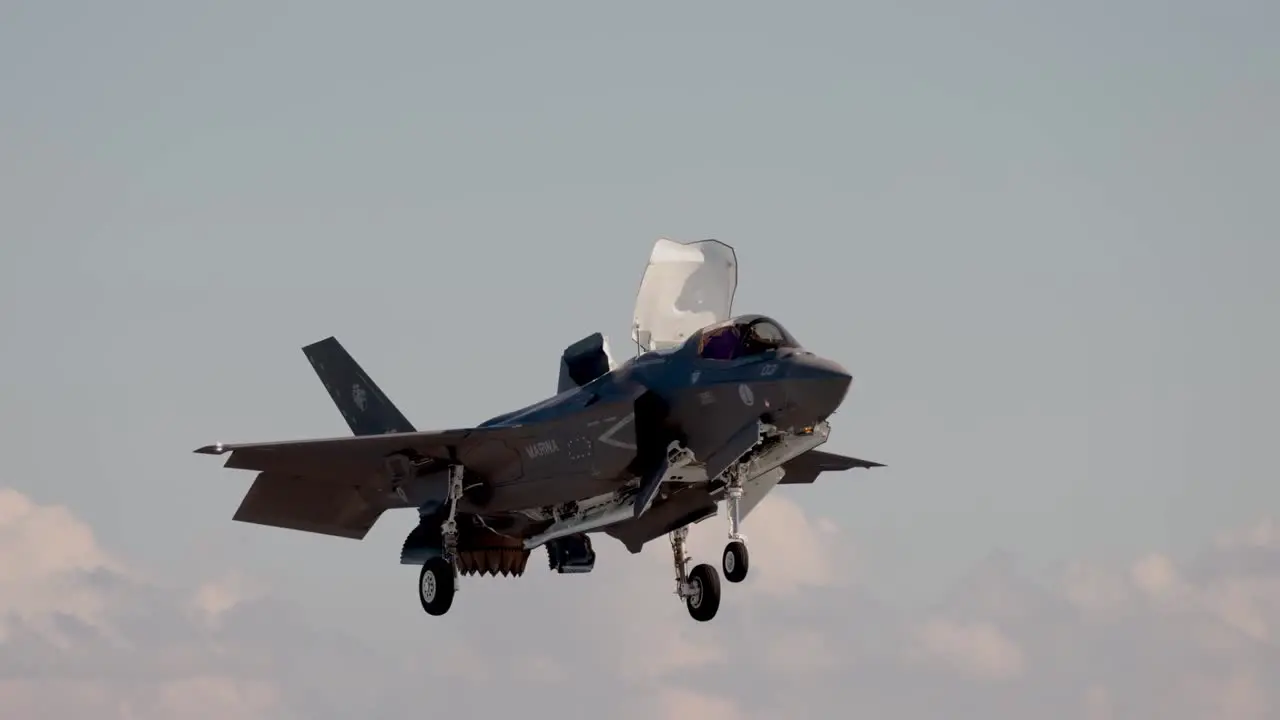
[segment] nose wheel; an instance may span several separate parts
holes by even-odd
[[[722,567],[725,579],[732,583],[742,582],[747,576],[749,565],[749,553],[746,544],[738,539],[728,543],[725,548],[722,559]]]
[[[729,542],[726,546],[722,558],[722,567],[725,579],[732,583],[741,583],[747,576],[749,565],[749,555],[746,543],[747,537],[740,532],[741,516],[741,501],[744,491],[743,484],[745,468],[740,465],[730,469],[727,479],[727,512],[729,520]]]

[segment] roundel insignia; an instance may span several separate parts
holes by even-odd
[[[754,404],[754,393],[748,384],[739,384],[738,393],[741,400],[745,405],[750,406]]]

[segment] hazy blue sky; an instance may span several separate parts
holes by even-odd
[[[0,703],[75,714],[82,705],[175,718],[185,697],[219,718],[241,701],[273,718],[335,711],[337,677],[388,699],[373,714],[447,695],[463,717],[481,716],[450,688],[439,647],[548,699],[567,681],[555,669],[595,681],[606,705],[660,697],[759,718],[804,699],[814,716],[844,717],[850,702],[877,717],[952,717],[1021,712],[1060,692],[1059,713],[1111,705],[1116,717],[1152,717],[1150,689],[1165,681],[1218,693],[1196,668],[1240,668],[1223,685],[1253,701],[1186,717],[1280,712],[1280,536],[1280,487],[1270,451],[1280,425],[1280,244],[1280,7],[1271,2],[651,3],[624,8],[599,4],[258,2],[8,2],[0,16],[0,493],[0,591],[0,647],[0,657],[48,657],[13,670],[0,659]],[[772,314],[814,351],[840,360],[856,377],[828,448],[890,465],[781,491],[746,523],[756,557],[748,587],[727,590],[717,627],[694,626],[672,595],[665,542],[634,559],[611,545],[591,577],[551,577],[536,554],[523,580],[472,580],[446,620],[426,619],[413,596],[417,569],[395,564],[413,514],[386,516],[361,544],[229,521],[251,478],[189,451],[208,442],[331,436],[347,430],[298,348],[335,334],[420,428],[464,426],[550,394],[563,346],[597,329],[621,352],[647,251],[656,237],[721,239],[737,247],[741,268],[736,310]],[[1120,568],[1113,585],[1197,588],[1196,612],[1251,607],[1241,653],[1223,658],[1180,635],[1176,652],[1114,638],[1163,637],[1189,626],[1181,614],[1155,629],[1132,606],[1096,639],[1075,627],[1082,564]],[[991,638],[1006,639],[1004,690],[916,670],[919,657]],[[230,670],[221,656],[152,666],[139,657],[204,657],[211,639],[178,620],[184,593],[248,607],[220,645],[245,654]],[[777,676],[775,639],[814,638],[795,657],[830,657],[829,666],[727,705],[677,693],[709,689],[731,702],[734,672]],[[94,644],[93,666],[51,649],[48,608],[60,609],[133,647]],[[1033,629],[956,597],[1020,597],[1021,581],[1051,597]],[[1126,690],[1082,676],[1120,651],[1137,667]],[[1222,566],[1253,573],[1247,583],[1212,562],[1242,544],[1270,560]],[[1035,650],[1040,625],[1062,631],[1079,658]],[[685,653],[707,682],[642,670]],[[503,676],[506,652],[538,656],[544,674]],[[713,559],[725,532],[722,518],[697,528]],[[171,627],[161,652],[137,612]],[[307,654],[307,682],[295,678],[290,652]],[[110,566],[86,585],[65,573]],[[1249,542],[1221,536],[1255,527]]]

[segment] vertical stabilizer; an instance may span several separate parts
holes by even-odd
[[[368,435],[416,431],[413,426],[333,336],[301,348],[355,435]]]

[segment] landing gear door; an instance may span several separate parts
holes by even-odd
[[[703,327],[730,319],[737,280],[736,253],[732,247],[717,240],[705,240],[682,243],[663,238],[655,243],[639,289],[633,317],[632,338],[644,351],[662,350],[680,345],[692,334]]]

